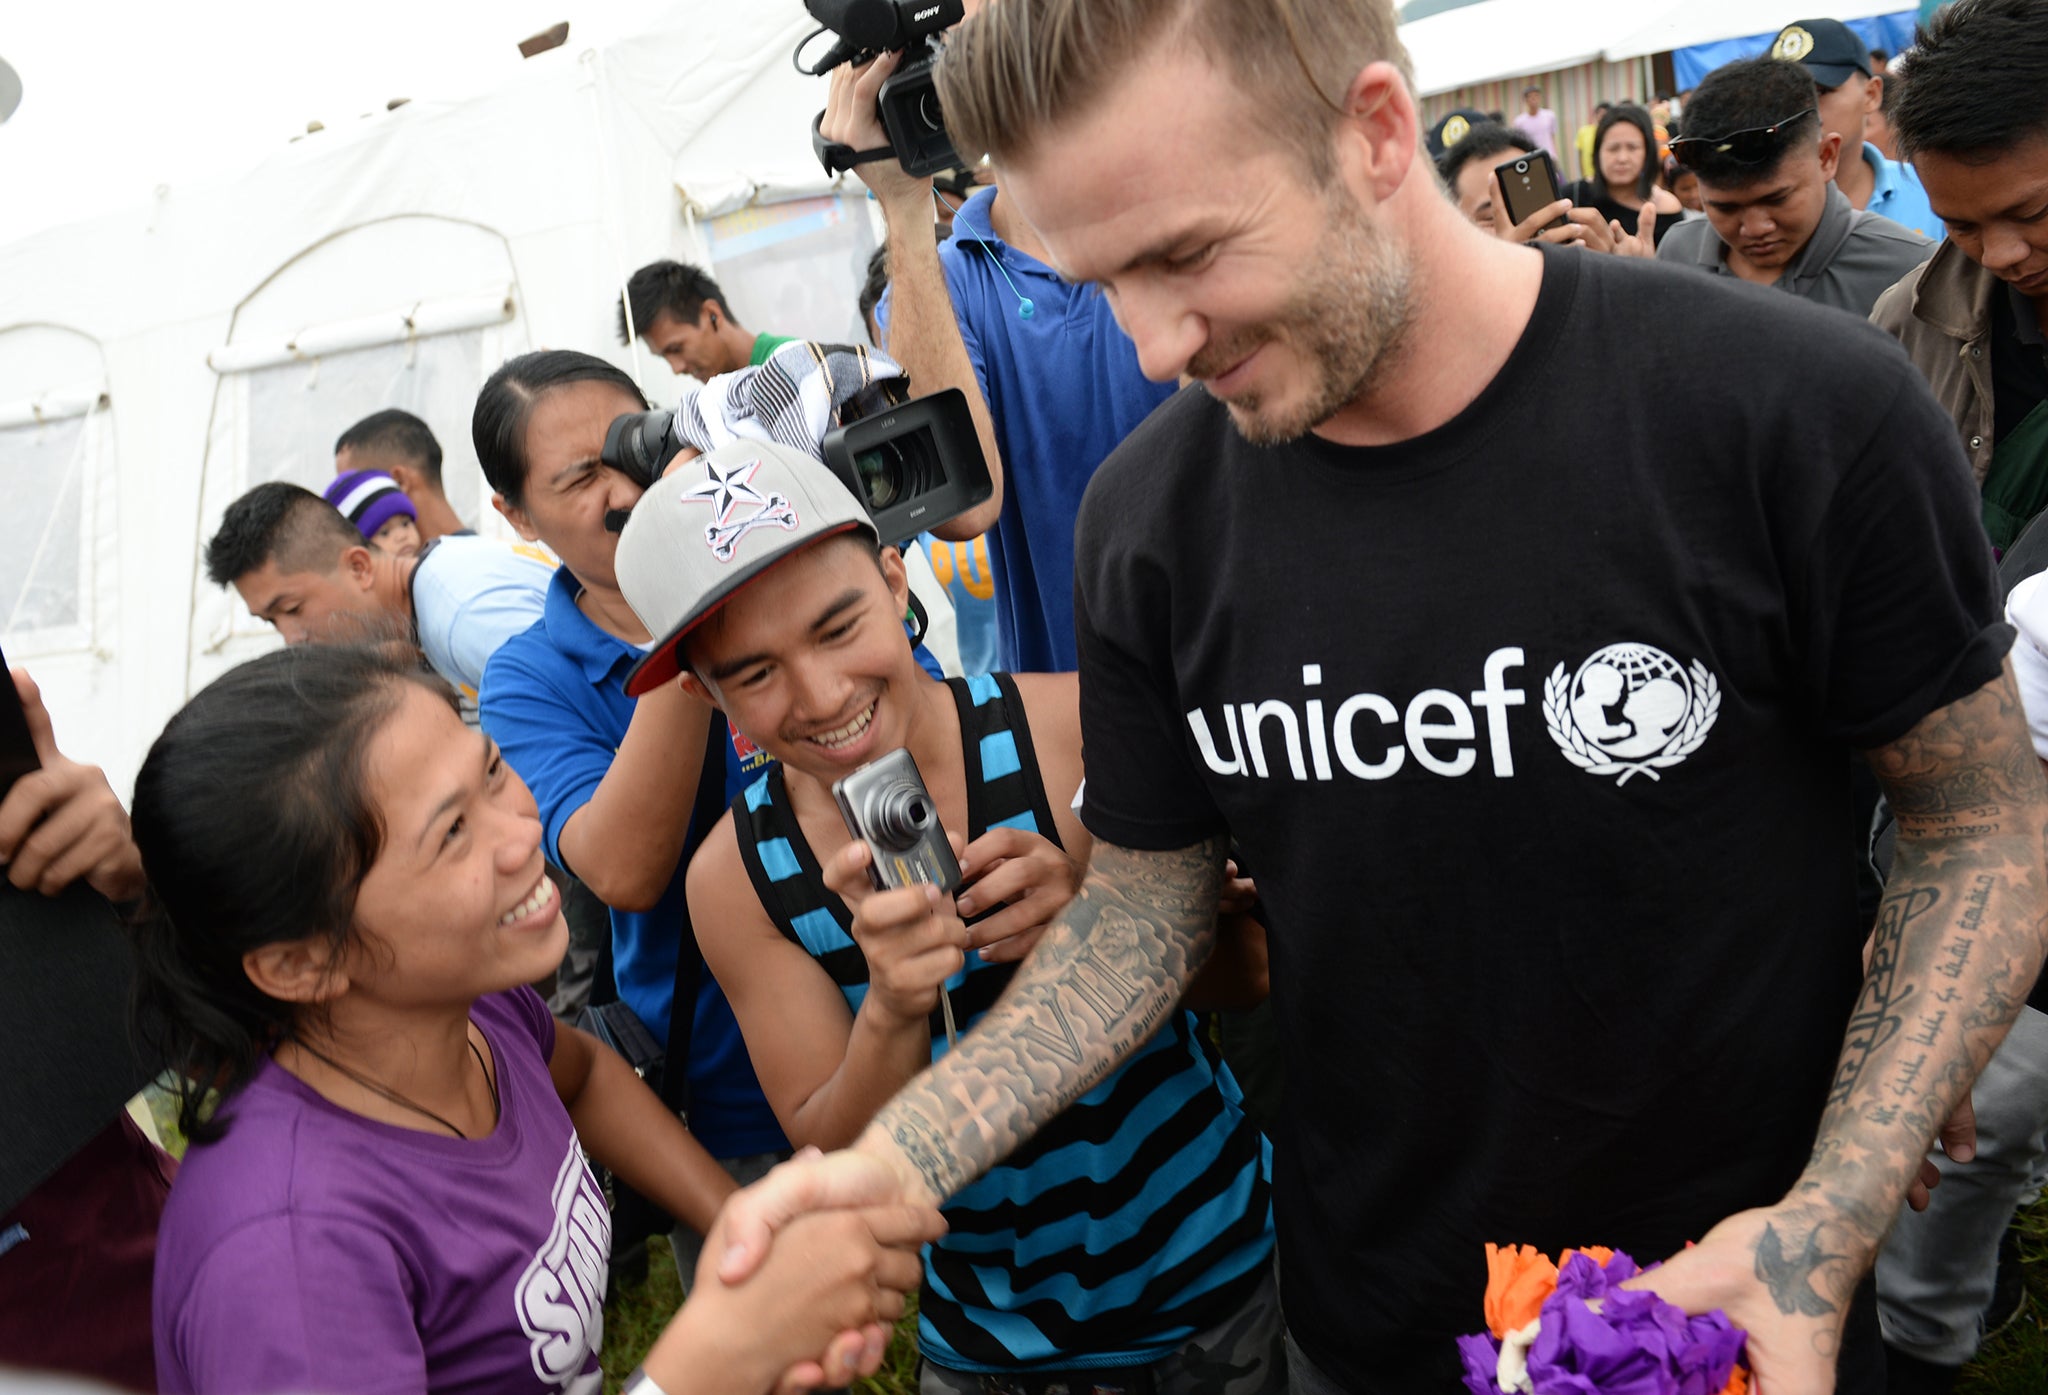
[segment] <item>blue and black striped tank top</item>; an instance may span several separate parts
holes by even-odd
[[[1272,1245],[1269,1145],[1244,1114],[1236,1083],[1203,1042],[1195,1017],[1182,1011],[1127,1063],[943,1208],[950,1232],[926,1251],[919,1340],[923,1357],[949,1368],[980,1371],[1145,1365],[1241,1308],[1265,1275]],[[851,913],[825,885],[819,863],[797,824],[777,765],[733,801],[739,848],[764,908],[782,931],[820,961],[856,1012],[868,989],[865,959],[850,933]],[[966,754],[970,841],[993,827],[1017,827],[1059,842],[1016,687],[1006,674],[951,680]],[[1014,966],[985,964],[973,952],[947,988],[962,1029],[995,1001]],[[933,1058],[946,1050],[939,1014],[933,1013]]]

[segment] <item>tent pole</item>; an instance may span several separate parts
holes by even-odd
[[[612,218],[623,218],[609,137],[610,99],[604,59],[601,50],[585,51],[581,59],[593,69],[592,99],[604,202],[612,211]],[[626,326],[627,346],[632,362],[632,377],[645,397],[644,364],[640,348],[639,328],[634,322],[628,289],[630,273],[627,267],[621,227],[611,228],[620,300]]]

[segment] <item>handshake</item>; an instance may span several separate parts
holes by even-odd
[[[946,1225],[933,1205],[904,1203],[904,1185],[881,1160],[850,1150],[827,1155],[807,1147],[762,1180],[730,1197],[705,1242],[689,1301],[646,1357],[647,1371],[691,1370],[716,1389],[789,1392],[842,1385],[879,1369],[892,1328],[921,1275],[921,1246],[942,1236]],[[660,1384],[671,1395],[683,1395],[687,1386],[670,1376]]]

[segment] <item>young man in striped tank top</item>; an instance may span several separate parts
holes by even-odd
[[[946,1048],[941,991],[962,1031],[998,997],[1018,960],[1078,885],[1089,840],[1071,806],[1082,776],[1077,685],[1072,675],[989,675],[938,683],[917,666],[901,627],[908,589],[899,555],[883,547],[855,498],[809,457],[750,443],[690,462],[641,500],[618,548],[620,586],[659,642],[628,687],[681,675],[778,761],[708,838],[689,871],[689,901],[707,961],[731,998],[762,1084],[793,1143],[845,1147],[879,1107]],[[1236,1085],[1183,1009],[1132,1060],[945,1209],[951,1234],[927,1250],[920,1333],[925,1392],[1277,1392],[1285,1389],[1284,1359],[1270,1261],[1269,1147],[1244,1115]],[[911,752],[958,853],[966,884],[956,900],[929,888],[871,891],[865,846],[850,840],[831,795],[833,781],[901,746]],[[1247,930],[1209,979],[1241,1001],[1263,993],[1263,940]]]

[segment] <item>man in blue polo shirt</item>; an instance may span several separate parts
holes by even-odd
[[[1011,672],[1071,671],[1077,667],[1072,602],[1075,521],[1085,488],[1103,458],[1177,388],[1174,382],[1150,382],[1103,295],[1092,286],[1067,284],[1045,263],[1042,245],[992,185],[961,206],[949,241],[934,247],[932,180],[910,176],[887,158],[855,167],[875,194],[889,228],[890,288],[877,312],[889,354],[902,364],[916,393],[958,387],[968,399],[997,490],[988,503],[934,531],[946,540],[966,541],[987,532],[995,581],[1000,665]],[[876,92],[897,61],[890,55],[863,69],[835,70],[823,132],[862,151],[888,145],[876,114]]]
[[[629,746],[654,752],[672,735],[702,751],[707,711],[679,689],[637,701],[624,693],[625,676],[644,654],[637,644],[608,631],[577,606],[584,584],[565,566],[553,576],[540,622],[504,644],[486,668],[482,700],[483,726],[537,798],[549,860],[574,867],[561,845],[569,820],[585,809]],[[701,977],[690,1051],[690,1129],[722,1162],[778,1153],[787,1146],[753,1078],[730,1008],[709,975]],[[641,898],[614,896],[611,910],[615,979],[620,996],[660,1042],[668,1040],[679,944],[675,929],[685,914],[683,875],[688,856],[679,856],[651,905],[622,910],[615,901]],[[768,758],[737,736],[725,744],[725,768],[718,776],[729,790],[743,788]]]
[[[1938,242],[1945,236],[1942,222],[1933,212],[1912,166],[1888,159],[1864,137],[1866,118],[1881,109],[1886,77],[1874,71],[1869,50],[1848,26],[1834,19],[1805,19],[1786,26],[1777,36],[1770,51],[1773,57],[1799,63],[1814,80],[1822,130],[1842,136],[1835,182],[1854,208],[1883,216]]]
[[[614,972],[619,997],[659,1043],[669,1044],[687,912],[683,874],[701,831],[692,827],[700,780],[718,780],[721,805],[762,761],[721,741],[719,769],[702,769],[713,713],[675,684],[636,700],[625,695],[624,680],[650,638],[618,591],[612,568],[618,538],[604,525],[608,512],[632,508],[642,486],[598,460],[612,418],[647,408],[637,385],[614,365],[588,354],[559,350],[520,355],[495,370],[480,392],[472,429],[494,507],[529,541],[543,542],[564,562],[548,585],[539,621],[503,643],[484,668],[480,705],[483,726],[537,800],[548,859],[581,879],[610,910]],[[785,1138],[757,1083],[732,1011],[711,975],[700,972],[686,1032],[669,1065],[687,1055],[687,1121],[700,1142],[741,1183],[759,1176],[788,1152]],[[701,1237],[681,1226],[672,1235],[679,1274],[688,1284]]]

